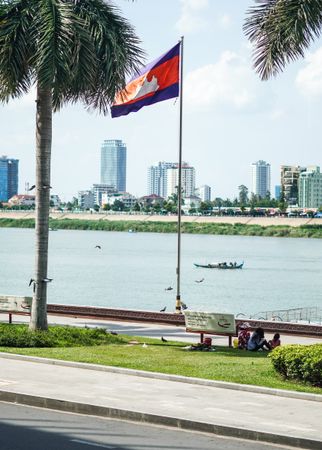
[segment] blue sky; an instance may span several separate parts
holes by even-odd
[[[280,76],[263,83],[252,69],[251,48],[242,31],[246,10],[253,4],[251,0],[115,0],[123,15],[133,24],[147,54],[147,63],[174,46],[182,34],[185,38],[184,59],[184,76],[183,159],[196,167],[196,185],[211,185],[213,197],[236,197],[240,183],[251,187],[250,164],[262,158],[272,165],[272,194],[279,181],[280,164],[322,165],[320,145],[320,127],[322,107],[322,47],[321,40],[315,42],[308,51],[305,59],[289,65]],[[100,144],[105,139],[122,139],[128,147],[127,190],[135,195],[146,195],[147,167],[160,160],[178,161],[178,104],[173,99],[143,109],[137,113],[114,119],[86,112],[82,105],[68,106],[53,117],[52,182],[53,192],[68,200],[80,190],[90,188],[92,184],[100,181]],[[1,138],[0,153],[20,159],[20,192],[24,192],[25,181],[34,184],[35,161],[35,112],[34,91],[28,96],[0,107]]]

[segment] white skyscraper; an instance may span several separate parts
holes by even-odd
[[[161,161],[152,166],[148,167],[148,195],[157,195],[161,197],[166,198],[167,192],[167,169],[174,168],[178,165],[176,163]]]
[[[195,195],[195,168],[191,166],[184,162],[182,164],[182,179],[181,181],[183,193],[183,197],[189,197]],[[173,194],[177,194],[178,178],[179,172],[178,167],[174,168],[167,169],[167,193],[166,198]]]
[[[207,185],[202,185],[204,186],[200,186],[197,190],[197,194],[203,202],[206,202],[211,201],[211,187]]]
[[[251,164],[252,172],[252,188],[251,192],[256,195],[264,199],[268,192],[271,192],[271,168],[270,164],[262,160],[260,160],[255,163]]]

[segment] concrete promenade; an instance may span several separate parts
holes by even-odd
[[[284,391],[160,374],[156,374],[133,370],[59,361],[12,355],[1,353],[0,400],[73,412],[176,427],[185,429],[262,441],[302,448],[322,449],[322,396],[317,395]],[[157,337],[161,335],[169,338],[194,342],[199,338],[195,335],[187,335],[182,328],[156,325],[100,321],[49,316],[49,323],[64,323],[81,326],[103,326],[109,330],[145,336]],[[317,339],[299,338],[283,336],[283,342],[322,342]],[[214,337],[214,345],[227,345],[226,339]],[[18,316],[13,321],[27,321],[28,317]],[[6,315],[0,315],[0,321],[6,321]]]
[[[235,217],[225,216],[190,216],[182,215],[182,222],[207,223],[220,223],[233,224],[238,223],[250,225],[271,226],[285,226],[298,227],[302,225],[322,225],[322,219],[317,218],[275,217],[259,217],[239,216]],[[124,221],[169,222],[177,222],[177,215],[171,215],[135,214],[124,214],[105,212],[92,213],[86,212],[72,213],[74,212],[62,212],[52,211],[49,216],[53,219],[67,219],[90,220]],[[33,219],[35,215],[34,211],[14,211],[0,210],[0,218],[23,219]]]

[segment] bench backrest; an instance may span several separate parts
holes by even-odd
[[[23,312],[30,313],[31,306],[32,302],[32,297],[13,296],[11,295],[1,295],[0,298],[0,312]]]
[[[186,327],[186,331],[190,332],[203,333],[215,334],[228,335],[236,335],[236,329],[235,318],[233,314],[210,313],[206,312],[192,311],[188,311],[184,311],[185,321]]]

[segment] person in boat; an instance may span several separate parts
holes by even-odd
[[[229,264],[230,267],[233,267],[233,263],[231,261]]]
[[[252,333],[248,341],[247,348],[247,349],[251,351],[257,351],[261,349],[270,350],[271,350],[271,346],[267,341],[265,338],[264,332],[263,328],[259,327]]]
[[[237,262],[235,261],[233,265],[235,268],[237,266]]]

